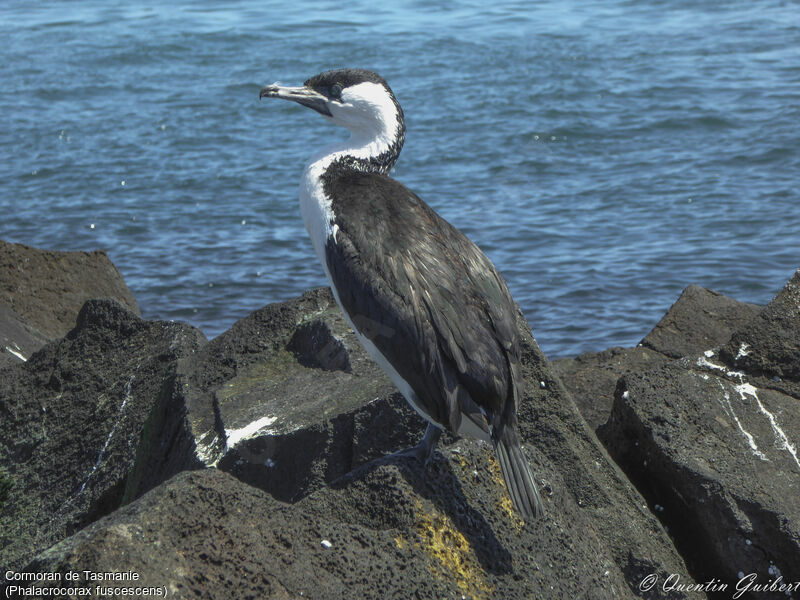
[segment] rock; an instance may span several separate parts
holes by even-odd
[[[8,365],[23,362],[48,341],[47,337],[37,330],[29,325],[11,309],[0,303],[0,369]]]
[[[726,345],[721,348],[720,356],[729,366],[744,370],[749,375],[759,378],[771,386],[777,380],[784,380],[797,385],[790,387],[783,387],[784,391],[800,399],[800,336],[800,270],[798,270],[786,285],[766,307],[750,322],[736,331]]]
[[[552,366],[576,403],[582,416],[593,430],[605,423],[611,411],[614,390],[619,377],[627,373],[646,370],[669,363],[671,359],[660,353],[645,347],[626,348],[616,347],[600,352],[586,352],[574,358],[553,359]]]
[[[424,427],[420,419],[406,406],[389,380],[360,346],[327,288],[319,288],[287,302],[268,305],[243,319],[205,346],[194,359],[186,390],[188,417],[196,443],[196,457],[209,466],[217,466],[285,501],[291,501],[340,476],[365,457],[373,458],[400,444],[411,444],[417,436],[395,422],[392,430],[381,426],[388,418],[396,422],[399,414],[416,425],[409,427],[413,433]]]
[[[632,597],[621,574],[597,546],[596,534],[564,519],[556,525],[539,524],[534,530],[562,552],[545,558],[531,543],[531,534],[502,509],[480,504],[461,513],[451,512],[453,492],[461,504],[476,493],[462,488],[459,482],[476,464],[467,456],[464,466],[437,457],[432,466],[433,486],[414,465],[383,466],[366,472],[342,486],[328,487],[293,504],[282,503],[216,469],[181,474],[129,506],[46,551],[27,567],[29,571],[118,570],[120,564],[141,575],[143,585],[165,587],[173,598],[411,598],[524,598],[544,588],[555,597],[574,597],[585,589],[606,590],[614,597]],[[497,487],[498,479],[489,478],[490,486]]]
[[[518,326],[522,334],[523,367],[526,383],[526,394],[519,411],[521,438],[542,453],[563,480],[567,497],[576,503],[582,510],[568,518],[584,521],[580,526],[595,529],[602,540],[602,546],[625,576],[630,591],[636,597],[654,598],[697,597],[694,591],[668,593],[657,587],[645,591],[641,586],[647,575],[653,575],[661,582],[672,573],[685,575],[687,581],[692,581],[666,533],[651,521],[653,517],[642,498],[610,458],[583,418],[531,334],[529,326],[520,312],[518,316]],[[554,556],[560,554],[556,548],[543,548],[545,555]],[[595,588],[597,595],[614,597],[601,587]],[[544,541],[540,537],[530,541],[534,546]],[[558,489],[559,481],[553,481],[553,489]],[[535,460],[532,464],[535,472],[539,468]]]
[[[601,597],[640,598],[643,578],[653,573],[662,580],[673,572],[690,579],[668,536],[586,425],[519,314],[526,392],[520,410],[520,433],[544,496],[546,517],[525,525],[513,511],[491,448],[478,442],[444,437],[428,468],[408,460],[371,460],[417,441],[425,427],[361,350],[332,301],[328,289],[310,291],[299,299],[257,311],[197,351],[180,392],[188,407],[185,420],[198,443],[197,457],[218,467],[177,476],[128,505],[40,554],[28,570],[133,569],[150,585],[164,585],[176,597],[404,597],[526,598],[535,595],[575,597],[589,592]],[[666,593],[654,587],[645,598],[700,598],[696,592]]]
[[[710,349],[650,371],[625,375],[617,385],[611,418],[599,433],[613,457],[620,464],[670,530],[696,581],[721,580],[733,587],[742,574],[754,573],[760,584],[782,576],[784,582],[800,582],[800,453],[800,403],[791,379],[795,372],[800,315],[796,275],[761,313],[733,333],[720,355]],[[778,382],[765,376],[773,372],[791,380]],[[758,597],[786,598],[782,592]]]
[[[737,301],[721,294],[695,285],[687,286],[678,299],[653,329],[639,344],[671,358],[679,358],[696,354],[705,350],[717,347],[729,340],[732,333],[756,316],[762,308],[756,305]]]
[[[175,394],[173,386],[180,383],[182,363],[205,340],[200,332],[185,325],[144,321],[114,300],[93,300],[86,303],[78,315],[76,327],[63,339],[50,343],[23,362],[0,370],[0,467],[7,481],[7,497],[0,510],[0,564],[10,568],[22,566],[36,553],[112,511],[175,472],[160,473],[143,469],[161,436],[161,422]]]
[[[115,299],[134,313],[139,314],[139,307],[119,272],[103,251],[85,252],[67,252],[44,250],[0,240],[0,304],[12,309],[22,321],[48,339],[62,338],[74,326],[77,314],[87,300],[95,298],[110,298]]]
[[[640,372],[667,364],[672,359],[695,354],[721,345],[729,340],[733,331],[750,321],[761,310],[758,306],[734,300],[716,292],[691,284],[636,348],[615,348],[595,353],[585,353],[575,358],[560,359],[553,361],[554,368],[566,386],[587,422],[595,429],[606,422],[611,411],[617,379],[624,374]]]

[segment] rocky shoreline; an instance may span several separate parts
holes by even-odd
[[[543,493],[546,517],[526,525],[513,512],[490,449],[470,440],[445,438],[427,469],[409,460],[376,464],[369,461],[415,442],[425,427],[359,346],[325,287],[257,310],[211,341],[189,324],[141,320],[134,297],[105,253],[54,253],[0,241],[0,565],[6,586],[20,586],[24,574],[79,574],[73,585],[93,586],[91,573],[135,573],[138,584],[181,598],[730,598],[752,573],[751,598],[787,598],[786,588],[761,590],[752,585],[800,583],[800,271],[765,308],[746,304],[691,285],[639,345],[548,362],[519,313],[526,391],[520,410],[521,437]]]

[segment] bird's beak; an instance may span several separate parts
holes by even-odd
[[[293,101],[313,109],[326,116],[332,116],[328,106],[328,98],[311,88],[305,86],[301,87],[290,87],[274,84],[263,87],[260,91],[259,98],[278,98]]]

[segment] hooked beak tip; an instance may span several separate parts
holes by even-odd
[[[277,93],[277,88],[274,84],[263,87],[260,91],[259,95],[259,99],[263,99],[265,97],[274,97]]]
[[[327,98],[323,95],[313,89],[304,86],[300,87],[286,87],[275,83],[261,88],[259,95],[259,100],[265,97],[289,100],[310,108],[326,116],[331,116],[331,112],[327,105]]]

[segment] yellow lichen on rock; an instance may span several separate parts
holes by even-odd
[[[418,517],[417,526],[418,544],[431,559],[431,574],[437,578],[454,581],[464,597],[479,600],[491,597],[493,588],[486,579],[485,573],[474,553],[469,542],[460,531],[455,528],[448,516],[440,513],[435,509],[428,512],[419,500],[415,499],[414,503]]]

